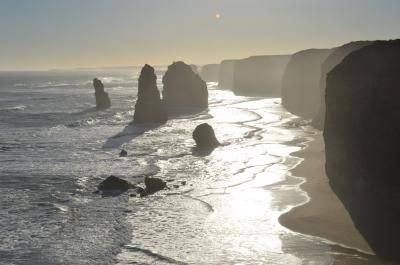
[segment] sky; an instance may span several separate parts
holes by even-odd
[[[329,48],[355,40],[393,39],[400,38],[400,0],[395,0],[0,0],[0,70],[36,70],[90,67],[128,66],[148,64],[165,65],[178,60],[196,64],[217,63],[224,59],[242,58],[254,55],[289,54],[308,48]]]

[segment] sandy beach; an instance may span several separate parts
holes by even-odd
[[[351,218],[342,203],[331,189],[329,185],[329,181],[325,173],[325,160],[324,143],[322,133],[318,133],[315,137],[315,140],[309,143],[307,148],[293,154],[295,156],[303,158],[305,160],[292,171],[293,176],[301,177],[305,178],[305,182],[301,185],[301,189],[307,192],[310,200],[306,203],[293,209],[279,218],[280,223],[291,230],[301,233],[320,237],[336,243],[340,245],[359,250],[366,253],[373,254],[373,252],[365,240],[355,227]]]

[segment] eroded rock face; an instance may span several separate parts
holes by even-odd
[[[286,68],[282,81],[282,105],[289,111],[304,118],[314,118],[318,112],[321,101],[320,79],[321,73],[321,65],[333,51],[333,49],[309,49],[293,54]]]
[[[191,109],[203,109],[208,107],[208,91],[206,83],[201,79],[199,75],[194,72],[191,67],[183,62],[175,62],[169,66],[163,78],[164,87],[162,92],[163,96],[163,100],[168,111]]]
[[[352,52],[371,44],[371,41],[357,41],[355,42],[351,42],[337,48],[332,52],[324,62],[321,67],[321,77],[320,81],[321,95],[321,102],[319,110],[316,117],[313,120],[312,125],[318,129],[322,130],[324,126],[325,116],[325,98],[326,78],[328,73],[337,65],[349,54]]]
[[[193,132],[192,136],[195,141],[198,148],[211,148],[219,146],[220,144],[215,135],[215,133],[212,127],[207,123],[203,123],[203,124],[198,125]]]
[[[206,64],[208,65],[204,65],[201,69],[200,75],[203,80],[207,82],[218,82],[220,66],[219,64]]]
[[[400,254],[398,250],[398,240],[400,236],[400,184],[398,155],[400,148],[400,77],[399,73],[400,65],[400,40],[392,41],[379,41],[351,53],[327,75],[326,96],[326,119],[324,129],[324,137],[326,149],[326,170],[332,186],[344,203],[359,230],[378,254],[390,260],[400,261]]]
[[[98,79],[97,78],[93,79],[93,84],[95,91],[96,104],[96,108],[102,109],[109,108],[111,105],[111,103],[108,95],[109,94],[104,91],[104,87],[103,83]]]
[[[156,80],[157,78],[154,72],[154,68],[147,64],[142,68],[138,83],[138,98],[135,107],[134,119],[134,123],[161,123],[167,121],[167,113],[165,109],[164,104],[160,98],[160,94],[158,90]]]
[[[219,77],[218,79],[219,85],[218,85],[220,89],[225,89],[229,90],[233,89],[234,81],[234,73],[235,61],[237,60],[223,60],[220,65]]]
[[[282,76],[290,59],[290,55],[275,55],[273,56],[255,56],[240,60],[236,60],[234,68],[234,73],[233,90],[236,95],[251,96],[281,97]]]

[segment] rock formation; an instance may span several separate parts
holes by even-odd
[[[233,90],[236,95],[251,96],[256,96],[281,97],[281,83],[283,74],[286,68],[286,66],[290,58],[290,55],[275,55],[273,56],[255,56],[240,60],[237,60],[234,67]]]
[[[199,148],[214,148],[220,145],[220,144],[215,135],[213,128],[207,123],[203,123],[203,124],[198,125],[193,132],[192,136],[196,143],[198,149]]]
[[[329,72],[337,65],[349,54],[354,51],[364,47],[372,43],[371,41],[357,41],[355,42],[351,42],[337,48],[331,53],[322,65],[321,68],[320,86],[321,92],[321,101],[319,110],[317,116],[313,120],[312,125],[318,129],[322,130],[324,125],[325,115],[325,97],[326,77]]]
[[[226,89],[230,90],[233,89],[234,72],[235,60],[225,60],[221,62],[220,67],[218,82],[219,82],[219,88],[222,89]]]
[[[400,40],[392,41],[379,41],[351,53],[327,75],[326,92],[326,117],[324,129],[324,137],[326,149],[326,171],[332,187],[344,203],[358,229],[364,236],[370,245],[378,255],[396,264],[400,261],[400,255],[398,243],[400,236],[400,186],[398,153],[400,149],[400,99]]]
[[[158,90],[156,80],[157,78],[154,72],[154,68],[147,64],[142,68],[138,83],[138,94],[136,103],[135,108],[134,119],[134,123],[152,123],[167,122],[167,113],[165,109],[164,104],[160,98],[160,94]]]
[[[114,176],[110,176],[99,184],[98,186],[98,190],[101,191],[121,191],[123,192],[136,187],[127,181],[120,178]]]
[[[319,110],[321,98],[320,84],[321,68],[322,64],[333,50],[334,49],[309,49],[293,54],[286,68],[282,81],[282,105],[289,111],[304,118],[314,118]]]
[[[145,177],[144,181],[145,183],[145,193],[149,195],[161,190],[165,189],[167,187],[166,182],[158,178],[150,177]]]
[[[96,108],[102,109],[109,108],[111,105],[111,103],[108,95],[109,94],[104,91],[104,87],[103,83],[98,79],[97,78],[93,79],[93,84],[95,91],[96,104]]]
[[[122,149],[119,154],[120,157],[127,157],[128,155],[127,151],[123,149]]]
[[[218,64],[206,64],[208,65],[204,65],[201,69],[200,75],[203,80],[207,82],[218,82],[220,65]]]
[[[178,111],[190,109],[203,109],[208,107],[208,91],[206,83],[202,80],[198,74],[194,73],[191,67],[183,62],[175,62],[169,66],[163,78],[164,87],[162,92],[163,96],[163,100],[168,111]]]

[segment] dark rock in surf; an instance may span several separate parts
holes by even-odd
[[[354,41],[356,42],[351,42],[337,48],[332,52],[324,62],[321,67],[320,87],[321,91],[321,101],[319,110],[316,116],[312,121],[312,125],[316,128],[322,130],[324,126],[325,116],[325,102],[326,80],[327,74],[337,65],[348,55],[352,52],[362,48],[373,43],[374,42],[368,41]]]
[[[274,55],[272,56],[253,56],[248,58],[235,61],[234,70],[233,91],[236,95],[249,96],[256,96],[277,97],[281,97],[281,83],[283,74],[290,59],[290,55]]]
[[[205,123],[198,125],[193,132],[192,136],[196,143],[198,149],[199,148],[214,148],[220,145],[220,144],[215,135],[215,133],[213,129],[209,124]]]
[[[156,192],[164,189],[167,187],[166,182],[158,178],[147,177],[146,176],[144,180],[145,186],[145,190],[146,194],[152,194]]]
[[[234,83],[234,75],[235,61],[237,60],[223,60],[220,64],[219,76],[218,81],[218,85],[220,89],[225,89],[229,90],[233,89]]]
[[[120,157],[127,157],[128,154],[126,150],[122,149],[119,154]]]
[[[104,87],[103,83],[98,79],[97,78],[93,79],[93,84],[95,91],[96,104],[96,108],[102,109],[109,108],[111,105],[111,103],[108,95],[109,94],[104,91]]]
[[[160,98],[160,94],[158,90],[156,80],[157,78],[154,72],[154,68],[147,64],[142,68],[138,83],[138,98],[135,107],[134,119],[134,123],[163,123],[167,121],[167,113],[165,109],[164,104]]]
[[[315,117],[318,112],[320,105],[321,92],[320,87],[321,65],[333,51],[333,49],[309,49],[293,54],[287,66],[282,79],[282,105],[289,111],[301,117],[310,119]]]
[[[206,83],[202,80],[198,74],[194,73],[191,67],[183,62],[175,62],[169,66],[163,78],[163,83],[164,85],[162,93],[164,102],[168,111],[176,111],[191,109],[204,109],[208,107],[208,92]]]
[[[135,187],[135,186],[127,181],[122,179],[115,176],[110,176],[99,184],[98,186],[98,190],[101,191],[123,191],[123,192]]]
[[[220,66],[219,64],[205,64],[201,69],[200,75],[203,80],[207,82],[218,82],[218,81]]]
[[[400,39],[391,41],[377,41],[351,53],[327,75],[326,88],[326,118],[324,128],[324,135],[326,155],[326,170],[331,186],[346,207],[356,226],[376,254],[391,264],[400,264],[399,240],[400,236],[400,180],[399,175],[400,121]]]

